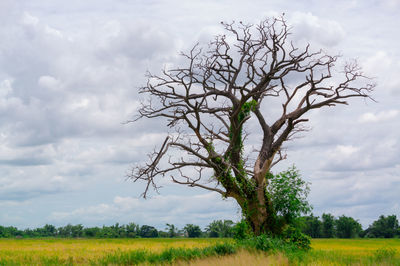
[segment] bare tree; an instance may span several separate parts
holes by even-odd
[[[299,48],[289,41],[290,29],[283,17],[263,20],[259,25],[250,25],[242,23],[222,23],[227,35],[218,35],[204,51],[197,44],[187,53],[181,53],[187,62],[187,66],[162,71],[161,75],[148,74],[148,83],[139,92],[150,96],[148,101],[143,101],[136,118],[165,118],[170,131],[159,149],[149,155],[149,163],[132,168],[129,177],[135,181],[142,180],[148,183],[142,196],[146,197],[151,187],[157,190],[156,177],[169,175],[173,182],[191,187],[197,187],[220,193],[224,197],[233,197],[242,209],[243,215],[257,234],[277,231],[276,216],[267,190],[269,169],[285,157],[282,151],[282,146],[294,134],[304,130],[301,125],[308,121],[304,116],[309,110],[348,103],[346,99],[356,97],[366,98],[375,86],[363,74],[356,62],[347,63],[342,71],[335,71],[334,66],[339,56],[331,56],[322,51],[312,51],[309,45]],[[251,114],[254,114],[262,135],[258,149],[247,154],[244,150],[246,138],[243,129]],[[280,101],[281,114],[275,119],[265,112],[273,101]]]

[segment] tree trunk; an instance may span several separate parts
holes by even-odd
[[[268,215],[266,206],[259,203],[258,200],[254,200],[253,202],[249,202],[248,210],[248,214],[246,218],[252,228],[255,235],[259,235],[263,233],[266,233],[267,229],[265,224],[267,220]]]
[[[275,153],[272,153],[272,156],[261,161],[261,157],[260,155],[255,164],[253,180],[256,182],[256,187],[253,195],[247,195],[242,200],[246,204],[239,204],[242,208],[244,217],[251,227],[255,235],[259,235],[265,233],[270,233],[274,234],[279,233],[280,230],[278,229],[276,219],[276,215],[273,207],[272,202],[267,192],[267,184],[266,176],[271,166]]]
[[[265,186],[258,189],[262,192],[256,191],[252,197],[246,197],[240,196],[235,198],[241,207],[242,209],[242,213],[245,219],[250,226],[253,232],[257,236],[261,234],[268,233],[275,235],[280,233],[282,226],[277,223],[276,216],[272,203],[266,192]]]

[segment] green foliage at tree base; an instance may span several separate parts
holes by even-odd
[[[250,238],[254,236],[254,235],[251,228],[247,222],[246,220],[243,220],[239,222],[232,228],[233,234],[233,238],[237,240],[242,240]]]
[[[288,226],[283,232],[282,236],[285,241],[294,245],[299,249],[304,250],[309,250],[311,247],[311,238],[308,236],[302,233],[300,229],[294,227]]]
[[[244,246],[248,246],[258,250],[264,251],[275,250],[284,250],[288,249],[299,250],[309,250],[311,246],[311,238],[308,236],[302,233],[300,229],[290,226],[286,226],[280,235],[276,236],[272,236],[264,234],[257,236],[254,235],[250,227],[246,221],[242,220],[233,227],[234,237],[238,242],[243,244]]]

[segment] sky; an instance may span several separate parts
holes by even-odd
[[[225,200],[215,193],[171,184],[166,178],[158,180],[163,188],[146,200],[139,198],[145,185],[125,179],[132,166],[145,161],[147,152],[161,145],[167,131],[163,121],[141,120],[135,123],[124,123],[134,116],[139,103],[138,88],[146,83],[145,72],[159,73],[165,66],[181,63],[179,52],[188,50],[197,42],[206,44],[217,34],[223,33],[220,22],[242,21],[254,24],[266,18],[284,13],[292,29],[294,39],[307,42],[332,54],[339,54],[346,59],[356,59],[367,75],[373,77],[377,85],[371,96],[376,100],[351,100],[350,105],[316,110],[308,116],[310,131],[286,145],[288,159],[276,167],[275,171],[281,171],[295,163],[305,180],[311,183],[310,203],[314,206],[313,213],[318,216],[325,212],[336,216],[345,215],[358,219],[365,228],[381,215],[400,215],[400,71],[399,0],[329,1],[230,1],[95,0],[78,1],[40,0],[21,1],[0,0],[0,225],[32,228],[50,224],[61,226],[69,223],[96,226],[131,223],[148,224],[164,230],[166,222],[182,227],[189,222],[203,227],[217,219],[231,219],[237,222],[241,217],[239,207],[231,200]]]

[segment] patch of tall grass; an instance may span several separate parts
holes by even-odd
[[[289,262],[285,255],[281,253],[277,253],[273,254],[259,251],[251,251],[241,249],[237,253],[227,256],[216,256],[193,260],[189,261],[185,261],[176,263],[176,265],[181,266],[187,265],[194,266],[207,266],[211,265],[226,266],[274,266],[280,266],[289,265]]]
[[[190,249],[182,248],[170,248],[165,250],[160,253],[155,253],[145,250],[135,250],[126,252],[120,251],[114,252],[113,254],[109,254],[98,260],[90,261],[91,264],[96,265],[136,265],[145,263],[156,264],[170,264],[179,261],[188,261],[213,256],[221,256],[236,253],[238,246],[232,243],[226,242],[224,243],[218,243],[212,246],[201,248],[194,248]]]

